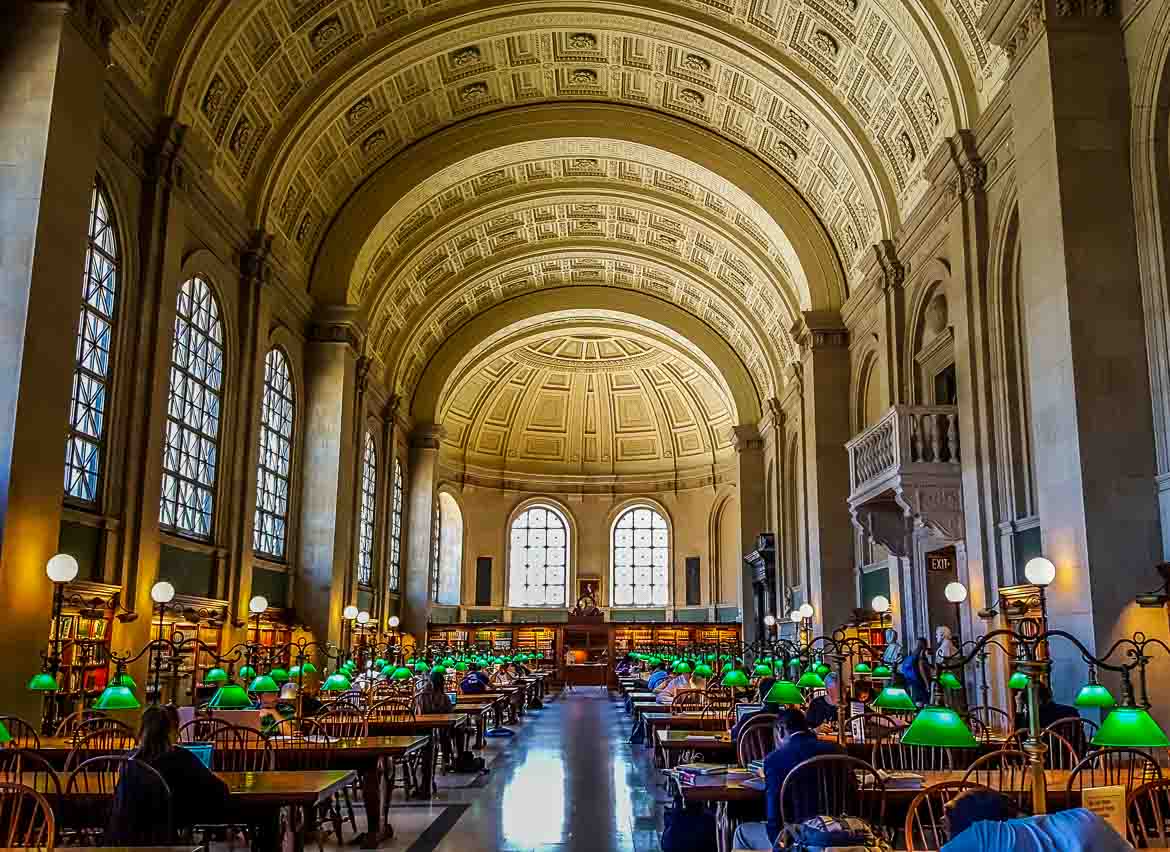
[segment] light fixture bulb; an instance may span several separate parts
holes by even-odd
[[[370,619],[370,615],[368,611],[362,610],[357,614],[356,619],[358,623],[364,625],[368,623]]]
[[[79,566],[77,561],[72,555],[64,553],[58,553],[48,560],[46,567],[46,574],[53,583],[65,583],[70,582],[76,578],[79,572]]]
[[[802,617],[799,609],[793,609],[790,613],[790,618],[792,622],[797,623],[801,621]]]
[[[955,581],[948,583],[944,590],[944,594],[947,600],[953,604],[957,604],[961,603],[967,599],[968,593],[967,588],[961,582]]]
[[[169,603],[174,599],[176,592],[173,584],[165,580],[160,580],[153,585],[150,592],[152,600],[157,604],[165,604]]]
[[[770,628],[776,625],[776,618],[773,614],[769,614],[764,617],[764,624]]]
[[[256,595],[249,601],[249,610],[253,615],[257,615],[267,610],[268,606],[268,600],[263,595]]]
[[[343,619],[352,621],[358,617],[358,608],[352,604],[345,607],[343,611]]]
[[[1040,586],[1046,586],[1052,583],[1056,575],[1055,565],[1047,558],[1040,556],[1030,559],[1026,564],[1024,570],[1025,576],[1029,583]]]
[[[871,602],[871,606],[874,611],[882,615],[890,610],[890,601],[885,595],[876,595]]]
[[[399,626],[400,622],[399,616],[395,615],[389,618],[388,624],[391,629],[395,629]]]
[[[815,611],[813,605],[810,603],[804,603],[800,608],[800,613],[803,618],[810,619],[814,616]]]

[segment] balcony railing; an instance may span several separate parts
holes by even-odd
[[[958,470],[960,463],[957,406],[916,406],[898,405],[889,409],[879,421],[849,441],[846,446],[849,454],[851,493],[857,495],[894,474],[904,474],[919,466],[922,471]]]

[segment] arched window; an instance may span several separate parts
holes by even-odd
[[[619,516],[612,528],[612,546],[613,606],[665,606],[668,602],[669,564],[669,533],[666,519],[655,509],[647,504],[629,508]]]
[[[513,520],[510,531],[509,580],[508,606],[565,606],[568,594],[569,554],[569,526],[567,520],[559,510],[547,504],[537,504],[527,508]]]
[[[392,593],[400,590],[402,520],[403,510],[403,480],[401,466],[399,460],[395,458],[393,468],[389,573],[389,588]]]
[[[458,605],[460,601],[462,571],[463,525],[462,514],[457,502],[449,493],[440,492],[436,505],[435,531],[431,593],[433,601],[445,605]]]
[[[260,444],[257,471],[256,507],[254,527],[254,552],[277,559],[285,559],[286,547],[292,439],[295,413],[294,392],[287,358],[279,348],[272,348],[265,357],[265,373],[261,412]]]
[[[359,544],[357,556],[357,578],[360,585],[369,586],[372,580],[373,544],[375,521],[376,489],[376,450],[372,435],[367,431],[365,436],[361,482],[361,497],[359,521]]]
[[[211,538],[213,521],[222,389],[224,370],[223,328],[219,306],[209,284],[198,276],[184,283],[179,292],[175,323],[169,386],[160,511],[160,524],[165,529],[204,538]]]
[[[91,504],[97,504],[103,458],[113,331],[116,312],[120,258],[110,204],[99,180],[95,178],[92,192],[85,263],[68,436],[65,460],[65,492],[68,497]]]

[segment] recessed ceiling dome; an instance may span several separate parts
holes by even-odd
[[[713,468],[730,457],[734,407],[720,381],[699,363],[637,335],[618,333],[550,333],[486,358],[459,380],[441,408],[441,422],[446,431],[442,460],[469,479],[482,478],[485,484],[499,484],[500,475],[512,475],[533,482],[569,481],[580,485],[607,484],[626,478],[643,485],[650,480],[710,484]]]

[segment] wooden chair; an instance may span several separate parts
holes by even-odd
[[[1081,717],[1067,717],[1054,722],[1042,730],[1042,735],[1056,734],[1062,737],[1070,743],[1079,755],[1083,755],[1093,750],[1091,743],[1098,729],[1098,725],[1091,720]]]
[[[121,727],[105,727],[90,731],[79,739],[75,739],[73,747],[66,759],[64,767],[66,772],[72,771],[85,761],[94,757],[108,755],[123,756],[137,746],[136,738]]]
[[[908,809],[904,826],[905,841],[908,852],[917,852],[941,849],[949,839],[944,820],[946,804],[959,793],[973,789],[982,789],[981,785],[964,780],[962,781],[947,781],[932,785],[919,792],[911,802]]]
[[[379,701],[372,706],[367,713],[367,721],[387,721],[392,722],[413,720],[415,716],[415,702],[413,698],[399,694]]]
[[[115,791],[125,763],[129,760],[128,756],[107,754],[88,758],[80,763],[69,775],[65,787],[65,801],[69,805],[64,827],[79,845],[102,845],[101,841],[110,820]],[[86,794],[84,803],[73,800],[77,794]]]
[[[134,729],[122,721],[104,715],[80,720],[74,727],[72,734],[75,742],[91,733],[107,731],[119,732],[132,738],[136,735]]]
[[[215,732],[224,728],[229,728],[233,727],[232,723],[213,717],[197,717],[182,725],[178,732],[178,739],[181,743],[204,742],[212,742],[215,738]]]
[[[873,748],[872,757],[874,766],[884,771],[908,771],[912,772],[933,771],[947,771],[953,769],[953,755],[951,749],[929,746],[919,746],[905,745],[901,741],[903,731],[899,730],[887,734],[876,741]]]
[[[966,715],[971,719],[978,719],[989,733],[1006,733],[1011,732],[1013,728],[1011,716],[1005,711],[996,707],[981,705],[969,707]]]
[[[706,693],[706,703],[703,709],[705,714],[710,709],[714,714],[725,715],[728,711],[732,711],[734,707],[734,701],[730,689],[716,686],[708,686]]]
[[[707,701],[703,690],[693,689],[679,690],[674,696],[672,703],[669,706],[671,714],[686,712],[701,711]]]
[[[36,848],[51,852],[55,847],[56,830],[54,813],[45,797],[32,788],[19,784],[0,782],[0,841],[3,848]]]
[[[1069,796],[1069,806],[1075,806],[1080,803],[1073,799],[1073,793],[1079,794],[1085,787],[1124,785],[1127,790],[1133,790],[1148,782],[1163,778],[1161,769],[1155,758],[1145,751],[1127,748],[1102,748],[1089,753],[1073,767],[1067,781],[1066,790]]]
[[[115,841],[123,842],[132,847],[169,845],[176,840],[173,822],[173,804],[171,790],[163,777],[154,767],[142,760],[128,758],[122,762],[117,784],[125,783],[128,776],[133,780],[135,795],[133,801],[121,800],[127,808],[126,813],[119,813],[117,809],[119,802],[115,791],[110,803],[108,823],[99,827],[105,834],[107,826],[114,825],[121,836],[115,837],[105,836],[102,841],[105,846]]]
[[[867,741],[875,741],[887,736],[898,734],[907,727],[905,723],[891,716],[870,712],[864,712],[850,716],[846,720],[846,731],[851,734],[855,724],[859,721],[862,726]]]
[[[775,748],[774,723],[776,718],[776,714],[759,714],[748,719],[738,733],[736,748],[739,765],[746,766],[754,760],[762,760]]]
[[[66,737],[73,736],[78,726],[83,722],[92,719],[110,718],[104,712],[90,709],[85,709],[70,714],[63,719],[58,725],[54,733],[58,737]]]
[[[1013,800],[1022,812],[1029,812],[1031,808],[1031,775],[1028,769],[1029,761],[1028,756],[1024,751],[1005,749],[991,752],[981,756],[972,762],[962,780],[999,791]]]
[[[231,726],[226,729],[219,729],[213,732],[212,768],[217,771],[242,772],[252,772],[269,771],[272,767],[272,744],[254,729],[238,726]]]
[[[1046,769],[1065,770],[1071,770],[1081,758],[1081,754],[1071,742],[1060,734],[1052,731],[1041,732],[1041,740],[1046,746],[1044,761]],[[1005,748],[1016,750],[1023,750],[1023,742],[1028,738],[1028,732],[1022,729],[1016,731],[1010,736],[1005,744]]]
[[[781,790],[781,823],[786,825],[822,814],[856,816],[875,826],[881,825],[884,819],[886,788],[875,767],[864,761],[847,755],[821,755],[802,762],[792,769],[784,781]]]
[[[291,718],[281,720],[268,732],[267,739],[271,747],[274,768],[285,771],[298,771],[324,768],[329,759],[325,749],[325,735],[312,718]]]
[[[353,707],[334,707],[314,718],[322,732],[331,737],[344,738],[364,737],[368,735],[368,729],[365,712]]]
[[[1129,840],[1137,849],[1149,849],[1153,848],[1170,849],[1170,779],[1158,779],[1142,784],[1128,793],[1126,808]]]
[[[0,781],[29,786],[42,793],[54,807],[61,802],[62,789],[59,776],[51,764],[41,755],[30,750],[17,748],[0,750]]]
[[[31,724],[19,717],[13,716],[0,716],[0,721],[8,731],[11,737],[6,747],[36,750],[40,749],[40,741],[36,730]]]

